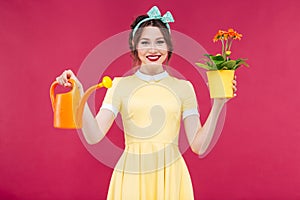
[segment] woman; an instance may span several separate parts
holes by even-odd
[[[213,136],[218,117],[227,99],[215,99],[210,113],[204,125],[200,124],[196,98],[192,84],[188,81],[178,79],[169,75],[164,69],[163,64],[168,62],[171,57],[173,48],[171,40],[170,30],[168,22],[174,22],[172,16],[169,12],[162,17],[157,7],[153,7],[146,15],[139,16],[131,26],[132,30],[129,39],[129,43],[134,63],[140,66],[134,75],[114,78],[112,88],[108,89],[100,109],[95,118],[86,104],[83,116],[83,133],[86,140],[89,144],[95,144],[103,138],[111,126],[118,112],[122,115],[126,145],[124,151],[114,170],[110,184],[107,198],[116,200],[155,199],[194,199],[191,179],[185,163],[178,148],[178,137],[181,118],[184,122],[184,127],[193,152],[200,155],[205,153]],[[82,85],[71,70],[66,70],[56,80],[61,84],[70,88],[69,78],[75,79],[83,95]],[[236,91],[236,81],[233,80],[233,90]]]

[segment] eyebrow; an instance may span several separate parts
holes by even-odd
[[[142,38],[139,40],[151,40],[148,38]],[[156,40],[164,39],[164,37],[158,37],[160,38],[156,38]]]

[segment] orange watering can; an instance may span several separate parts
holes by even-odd
[[[112,85],[112,81],[110,77],[106,76],[102,78],[102,82],[91,87],[87,90],[81,98],[79,90],[74,80],[69,78],[69,81],[72,85],[72,89],[68,92],[54,95],[54,91],[59,82],[55,81],[53,82],[50,88],[50,97],[54,114],[54,124],[53,124],[55,128],[72,129],[78,129],[82,128],[82,115],[84,108],[84,106],[87,100],[92,93],[92,92],[101,87],[110,88]]]

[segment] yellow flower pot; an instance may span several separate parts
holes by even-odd
[[[212,98],[232,98],[233,96],[233,84],[232,82],[234,78],[234,75],[235,71],[233,70],[210,70],[212,71],[207,71],[208,83],[209,84],[210,96]]]

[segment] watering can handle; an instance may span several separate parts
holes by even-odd
[[[82,97],[80,101],[79,105],[77,109],[76,120],[77,123],[80,127],[82,124],[82,117],[84,109],[85,104],[87,101],[89,97],[93,92],[99,88],[105,87],[106,88],[110,88],[112,85],[112,81],[110,77],[107,76],[103,77],[102,82],[96,85],[89,87]]]
[[[52,105],[53,112],[55,108],[55,106],[54,108],[55,102],[55,100],[54,91],[57,85],[59,84],[58,81],[54,81],[51,85],[50,90],[50,97]],[[69,81],[72,85],[72,90],[70,92],[74,89],[75,81],[73,79],[69,79]]]

